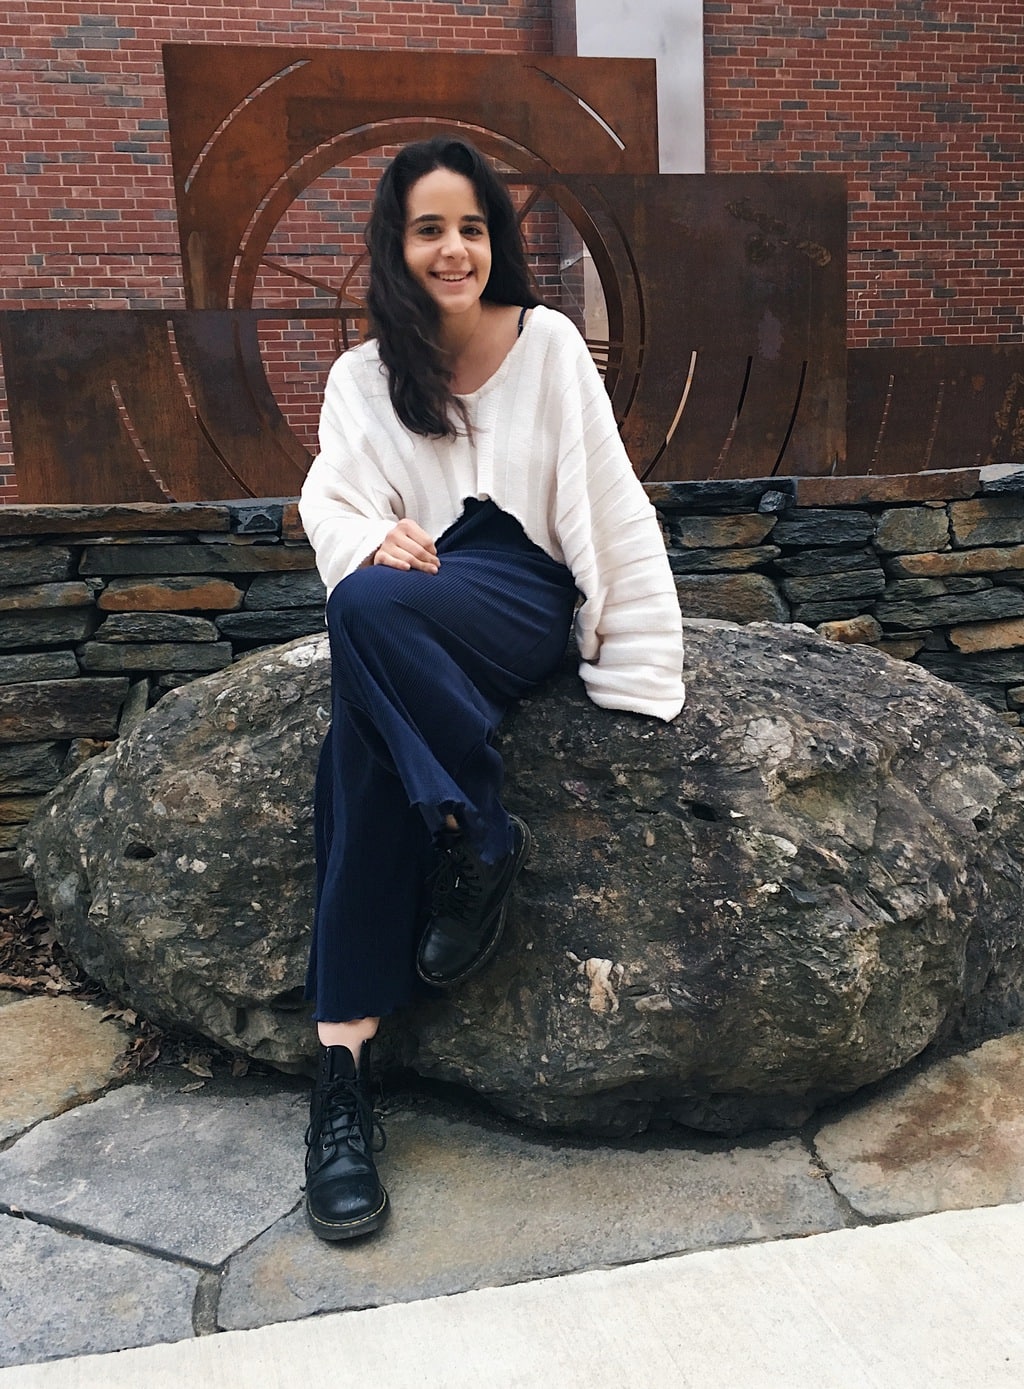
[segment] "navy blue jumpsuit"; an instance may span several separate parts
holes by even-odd
[[[316,783],[317,906],[307,985],[316,1021],[339,1022],[386,1014],[407,1004],[422,992],[414,967],[416,947],[429,910],[429,878],[437,863],[437,841],[447,815],[453,813],[484,860],[493,863],[511,849],[510,822],[501,802],[502,764],[492,739],[506,709],[553,672],[564,654],[577,596],[571,572],[530,541],[517,521],[490,501],[467,499],[463,513],[437,542],[439,572],[403,571],[381,565],[358,569],[336,585],[326,606],[332,663],[332,723],[322,749]]]

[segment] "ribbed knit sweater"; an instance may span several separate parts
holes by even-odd
[[[681,614],[656,514],[629,462],[605,390],[582,337],[567,317],[546,307],[536,307],[498,370],[477,391],[463,396],[472,429],[453,440],[426,439],[401,425],[390,402],[386,375],[373,339],[343,355],[330,370],[320,422],[320,449],[301,491],[300,514],[328,591],[370,557],[399,519],[410,518],[436,539],[460,516],[467,498],[489,499],[517,519],[532,542],[570,569],[583,599],[575,617],[581,679],[597,705],[673,719],[683,705]]]

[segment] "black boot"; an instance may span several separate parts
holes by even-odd
[[[388,1213],[388,1197],[379,1180],[374,1161],[373,1131],[376,1126],[384,1147],[383,1130],[375,1123],[370,1096],[369,1073],[369,1042],[363,1043],[358,1070],[350,1050],[342,1046],[321,1047],[318,1074],[311,1098],[310,1123],[306,1136],[306,1212],[310,1226],[319,1237],[333,1242],[371,1232],[381,1224]]]
[[[418,948],[417,971],[426,982],[438,986],[457,984],[483,967],[497,948],[504,926],[508,902],[516,876],[528,856],[531,843],[530,831],[522,820],[512,814],[513,851],[493,865],[484,863],[464,840],[457,840],[445,853],[436,883],[430,918]]]

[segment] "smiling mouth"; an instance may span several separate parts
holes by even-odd
[[[459,283],[469,278],[471,273],[468,271],[460,274],[445,274],[438,272],[434,272],[434,277],[445,283]]]

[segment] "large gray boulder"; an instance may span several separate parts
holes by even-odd
[[[587,700],[571,665],[510,718],[503,733],[509,805],[529,818],[537,846],[517,888],[506,939],[489,970],[457,990],[389,1021],[386,1055],[426,1076],[470,1087],[505,1112],[536,1123],[607,1133],[639,1131],[657,1115],[716,1132],[799,1121],[820,1101],[849,1093],[899,1068],[937,1038],[989,1036],[1024,1019],[1022,739],[977,702],[919,670],[870,650],[827,643],[802,628],[693,625],[687,627],[689,704],[674,725],[598,709]],[[90,973],[146,1015],[290,1069],[308,1061],[313,1039],[301,993],[313,889],[311,790],[316,753],[328,716],[328,655],[324,638],[305,638],[173,691],[110,753],[88,763],[51,795],[28,832],[26,865],[63,944]]]

